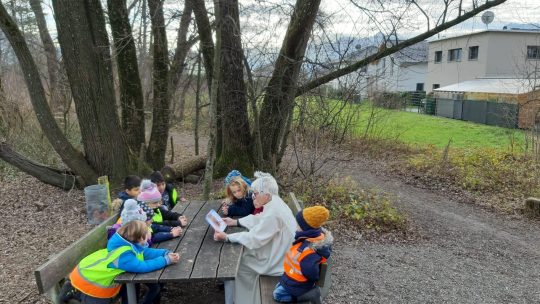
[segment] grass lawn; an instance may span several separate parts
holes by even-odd
[[[492,126],[434,116],[415,113],[377,108],[364,104],[361,108],[360,120],[358,125],[356,131],[359,136],[363,136],[370,120],[369,117],[375,117],[370,121],[375,121],[371,133],[374,137],[385,138],[394,138],[409,144],[424,146],[430,144],[441,148],[446,146],[449,140],[452,140],[451,146],[461,148],[484,148],[489,147],[502,150],[509,149],[512,138],[514,142],[514,147],[523,147],[524,143],[524,131],[517,129],[510,129]],[[374,115],[370,115],[373,111]]]

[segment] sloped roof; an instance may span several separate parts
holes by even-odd
[[[501,78],[478,78],[480,79],[469,80],[446,86],[435,89],[433,91],[442,92],[470,92],[487,93],[510,94],[520,94],[529,92],[539,89],[539,82],[536,82],[536,89],[534,79]]]

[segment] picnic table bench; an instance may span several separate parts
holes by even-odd
[[[170,265],[165,268],[153,272],[142,274],[124,273],[116,278],[116,282],[128,284],[128,303],[136,303],[135,284],[140,283],[156,283],[192,281],[227,280],[234,279],[243,248],[240,244],[217,242],[213,240],[213,230],[205,220],[205,215],[212,209],[217,210],[220,205],[220,201],[191,201],[177,204],[173,210],[182,213],[187,216],[189,221],[180,237],[160,243],[156,247],[180,253],[180,261],[176,264]],[[119,216],[115,215],[89,232],[75,243],[53,257],[35,271],[36,281],[40,293],[47,292],[55,304],[59,288],[59,284],[77,264],[82,258],[91,253],[106,246],[106,226],[112,225]],[[243,228],[233,227],[227,227],[227,233],[240,232]]]

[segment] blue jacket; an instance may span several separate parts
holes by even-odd
[[[325,237],[324,239],[316,243],[312,243],[303,238],[296,239],[293,244],[294,245],[302,241],[302,245],[297,249],[300,251],[307,247],[312,247],[315,251],[315,253],[307,255],[300,263],[302,275],[306,277],[308,281],[306,282],[299,282],[284,274],[280,277],[280,284],[293,296],[298,297],[311,290],[319,279],[320,265],[322,257],[329,258],[332,250],[333,237],[329,231],[322,229]]]
[[[166,267],[170,262],[168,255],[169,251],[164,249],[157,249],[145,247],[138,244],[131,243],[116,232],[107,243],[107,249],[111,251],[119,247],[128,245],[131,246],[134,251],[138,253],[143,253],[144,258],[143,262],[137,258],[134,252],[130,250],[122,253],[118,259],[110,263],[107,267],[125,270],[126,272],[143,273],[154,271]]]
[[[253,202],[252,196],[250,192],[246,196],[246,197],[233,201],[233,204],[230,205],[228,211],[228,216],[234,216],[243,217],[252,214],[255,208]]]

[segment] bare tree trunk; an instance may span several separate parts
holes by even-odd
[[[199,131],[200,115],[201,107],[200,102],[201,86],[202,76],[201,78],[202,67],[201,60],[202,62],[201,55],[201,51],[199,51],[198,56],[197,64],[198,68],[197,81],[196,87],[195,106],[194,129],[195,152],[195,155],[199,155]]]
[[[8,163],[29,174],[35,177],[41,181],[48,184],[59,187],[66,190],[73,188],[77,183],[76,176],[69,172],[65,172],[36,163],[28,159],[22,155],[14,151],[4,142],[0,142],[0,158]]]
[[[222,103],[221,111],[219,112],[222,119],[222,138],[227,138],[227,140],[222,142],[221,154],[217,156],[215,174],[220,175],[224,175],[232,169],[237,169],[250,175],[253,171],[253,162],[251,144],[250,128],[248,119],[246,91],[243,74],[243,56],[239,23],[238,0],[219,0],[221,47],[221,83],[219,92],[221,97]]]
[[[278,155],[283,138],[287,133],[285,130],[289,117],[292,113],[294,106],[294,98],[296,91],[299,72],[305,52],[306,48],[320,3],[320,0],[308,1],[297,0],[293,15],[289,24],[273,73],[266,90],[261,112],[272,118],[261,121],[261,130],[264,130],[266,139],[263,143],[263,154],[265,163],[261,165],[272,172],[277,171]]]
[[[169,112],[168,87],[168,58],[167,41],[163,10],[163,0],[148,0],[148,5],[151,18],[153,39],[153,111],[152,128],[146,158],[149,163],[156,171],[163,168],[169,130],[169,121],[170,117]]]
[[[192,1],[185,1],[184,11],[183,11],[180,22],[180,26],[178,30],[177,40],[177,44],[174,56],[170,66],[169,80],[168,85],[168,100],[172,100],[172,98],[176,92],[179,81],[184,70],[184,65],[187,54],[194,42],[187,42],[187,36],[189,25],[191,21],[192,7]]]
[[[119,181],[128,173],[130,166],[129,154],[120,127],[116,106],[113,82],[110,49],[102,7],[99,0],[52,0],[59,40],[68,77],[70,82],[84,147],[88,161],[98,174],[111,176],[113,181]]]
[[[210,97],[213,89],[220,91],[219,82],[214,88],[212,79],[213,75],[214,45],[212,39],[212,33],[207,11],[204,0],[187,0],[193,2],[193,10],[198,31],[203,57],[203,61],[204,63],[209,93]],[[216,140],[216,155],[218,158],[221,154],[222,142],[222,119],[220,114],[221,112],[222,101],[221,95],[219,92],[217,96],[216,125],[217,129]]]
[[[137,153],[140,148],[141,144],[145,144],[145,130],[144,107],[143,93],[140,79],[135,45],[125,0],[107,0],[108,5],[109,17],[115,47],[118,73],[120,88],[120,101],[122,113],[122,129],[126,138],[127,143],[133,153]]]
[[[211,91],[209,116],[210,121],[209,128],[210,129],[207,150],[207,158],[203,190],[203,195],[204,199],[208,200],[212,187],[214,162],[216,155],[216,147],[217,125],[217,115],[218,90],[214,89]],[[212,82],[212,87],[216,88],[220,82],[221,76],[221,28],[220,24],[221,20],[219,11],[220,9],[218,0],[214,0],[215,7],[217,28],[216,35],[216,45],[213,53],[214,55]]]
[[[71,145],[66,138],[57,124],[48,105],[47,101],[38,70],[22,34],[18,29],[14,21],[11,19],[3,5],[0,2],[0,27],[10,42],[21,66],[29,92],[31,101],[39,123],[48,140],[64,162],[68,166],[77,174],[81,176],[85,184],[91,184],[97,179],[97,175],[93,168],[89,165],[84,156]]]
[[[57,58],[55,46],[48,30],[44,14],[42,9],[40,0],[30,0],[30,6],[35,15],[36,21],[38,27],[39,33],[45,52],[47,63],[49,82],[49,90],[51,98],[50,100],[50,104],[53,111],[57,111],[62,109],[63,103],[60,97],[61,95],[58,86],[58,76],[61,72]]]

